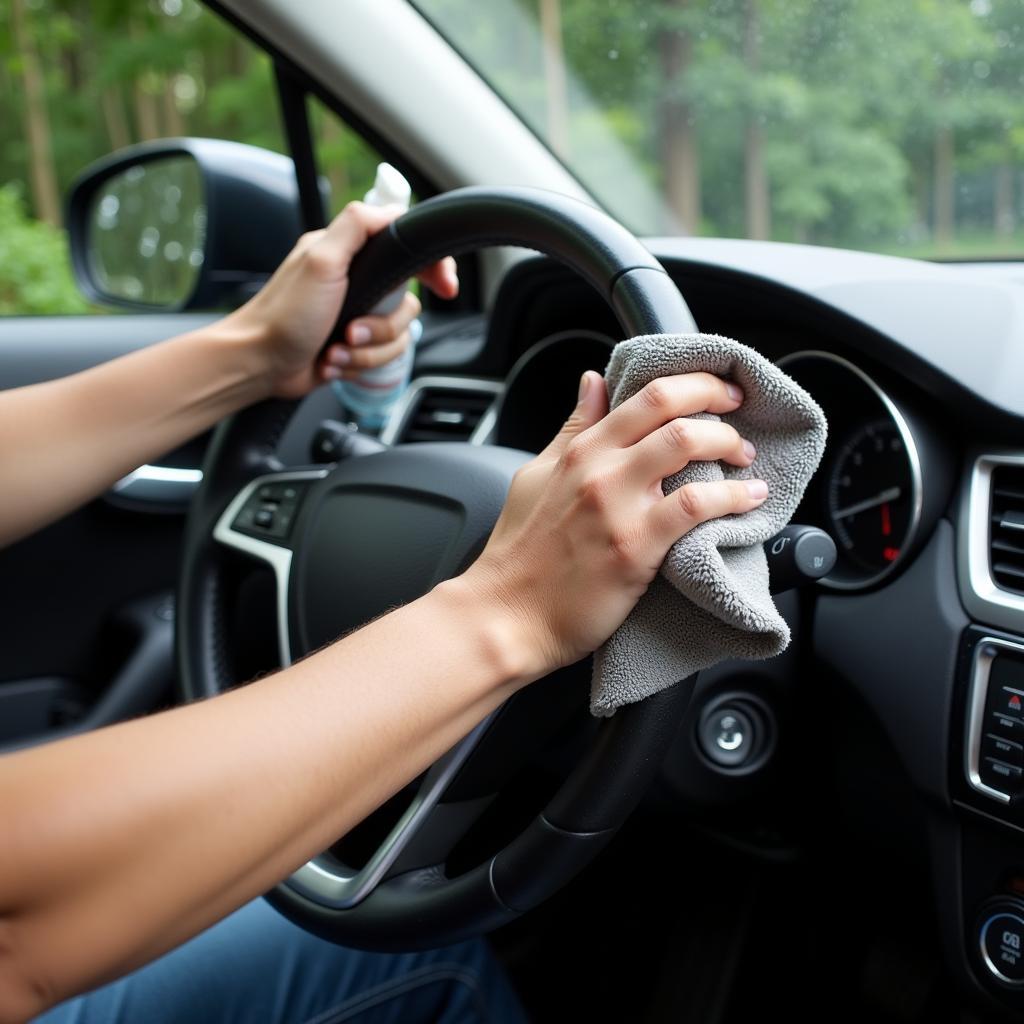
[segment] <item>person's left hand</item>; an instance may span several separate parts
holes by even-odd
[[[326,229],[305,233],[260,292],[226,319],[244,338],[251,339],[259,356],[257,372],[265,375],[269,394],[284,398],[300,397],[326,381],[353,376],[366,369],[385,364],[400,355],[409,343],[408,326],[421,310],[418,298],[407,292],[397,310],[386,316],[363,315],[346,326],[344,342],[333,343],[321,357],[321,349],[336,321],[348,287],[348,271],[353,258],[371,236],[384,228],[402,212],[398,207],[374,207],[352,201]],[[455,262],[449,256],[423,271],[418,278],[441,298],[450,299],[459,293]]]

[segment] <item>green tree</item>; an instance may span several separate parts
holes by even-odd
[[[28,217],[19,185],[9,184],[0,188],[0,315],[26,314],[81,313],[90,311],[88,305],[77,290],[71,275],[64,233],[53,226]]]

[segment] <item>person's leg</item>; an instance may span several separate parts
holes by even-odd
[[[287,921],[262,900],[257,900],[164,957],[107,986],[58,1006],[37,1019],[37,1024],[160,1024],[183,1021],[234,1024],[272,1022],[276,1024],[478,1024],[519,1024],[528,1020],[505,974],[482,939],[421,953],[383,954],[351,950],[320,940]]]

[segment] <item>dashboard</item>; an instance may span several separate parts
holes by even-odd
[[[769,662],[728,662],[701,674],[679,741],[663,767],[664,790],[690,821],[761,859],[798,847],[832,820],[835,864],[869,833],[874,854],[895,879],[899,909],[888,903],[875,913],[906,913],[908,927],[929,929],[961,986],[992,1007],[1024,1013],[1024,960],[1004,936],[1024,940],[1024,372],[1024,288],[995,269],[990,273],[800,246],[676,239],[649,243],[685,296],[701,329],[737,338],[778,363],[819,401],[830,421],[826,455],[793,520],[823,527],[836,540],[840,560],[818,587],[777,598],[795,636],[789,652]],[[392,444],[448,437],[539,451],[567,418],[583,370],[602,370],[621,331],[603,302],[558,263],[531,256],[507,273],[489,318],[428,330],[413,384],[384,434]],[[709,715],[741,708],[755,736],[756,762],[723,764],[706,740]]]

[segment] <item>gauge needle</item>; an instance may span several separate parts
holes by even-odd
[[[845,518],[882,504],[897,500],[902,493],[900,487],[892,487],[874,496],[848,506],[833,513],[836,519]]]

